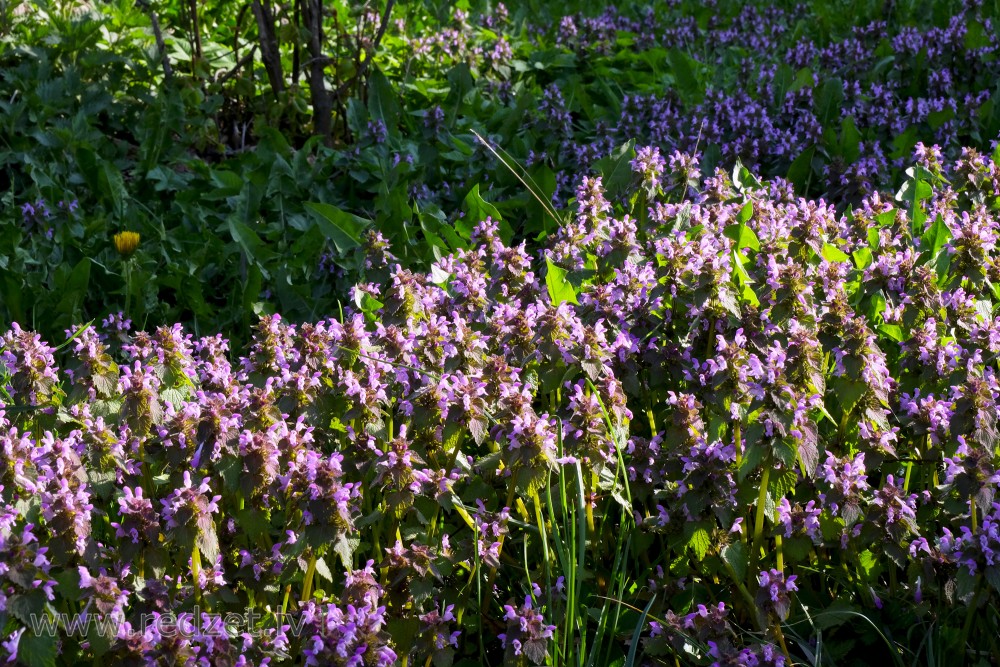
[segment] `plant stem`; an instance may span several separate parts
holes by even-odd
[[[791,657],[779,623],[775,622],[773,626],[773,629],[777,638],[782,651],[789,665],[794,664]]]
[[[192,575],[195,600],[199,605],[201,601],[200,576],[201,562],[200,555],[200,551],[196,543],[192,550],[191,560],[192,564]]]
[[[315,572],[317,558],[315,552],[312,551],[308,564],[303,583],[302,602],[307,602],[310,598],[312,590],[312,584]]]
[[[738,471],[742,463],[742,444],[741,423],[738,417],[734,422],[733,427],[733,431],[735,455],[735,460],[737,471]]]
[[[757,503],[755,523],[750,558],[750,567],[748,572],[749,582],[757,575],[756,569],[759,561],[761,545],[763,534],[765,507],[770,471],[770,466],[765,465],[763,469]]]
[[[981,577],[977,576],[977,580],[976,591],[968,609],[966,619],[962,629],[961,642],[961,650],[964,656],[970,632],[976,615],[975,612],[978,606],[985,588]]]

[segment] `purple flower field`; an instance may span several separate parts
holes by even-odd
[[[279,0],[131,3],[16,0],[0,3],[0,667],[124,666],[245,667],[733,667],[1000,666],[1000,3],[965,0],[596,3]]]
[[[907,665],[925,649],[905,632],[909,625],[968,657],[991,653],[1000,585],[1000,503],[996,503],[1000,332],[997,249],[1000,166],[971,150],[951,164],[923,145],[896,198],[873,195],[843,214],[824,202],[801,199],[783,181],[760,182],[742,167],[701,177],[697,157],[641,148],[632,163],[639,194],[631,213],[616,215],[598,177],[580,180],[574,217],[535,255],[506,243],[490,218],[476,224],[471,248],[440,259],[425,273],[403,269],[373,231],[367,265],[390,272],[385,283],[357,286],[358,309],[308,325],[263,316],[246,351],[231,351],[222,336],[194,337],[179,325],[142,333],[120,315],[69,331],[66,341],[47,341],[15,324],[2,338],[4,406],[0,414],[0,613],[14,629],[3,642],[2,658],[40,665],[55,658],[116,664],[313,665],[475,664],[478,655],[494,664],[808,664],[824,644],[843,657],[860,648]]]

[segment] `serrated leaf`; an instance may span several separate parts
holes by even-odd
[[[755,176],[743,165],[741,161],[737,160],[732,173],[732,178],[733,184],[738,191],[756,190],[761,189],[762,185],[759,179]]]
[[[752,217],[754,208],[752,201],[747,201],[745,205],[741,209],[736,218],[738,223],[742,224],[746,224]]]
[[[29,667],[55,667],[58,653],[58,638],[54,636],[48,636],[45,632],[36,634],[27,629],[21,636],[17,648],[17,658],[19,663]]]
[[[207,564],[214,564],[220,552],[219,542],[214,524],[204,527],[198,531],[196,542],[197,546]]]
[[[352,572],[353,562],[352,558],[354,552],[360,544],[360,539],[356,537],[350,537],[343,533],[339,532],[331,545],[334,552],[339,556],[344,567],[348,572]]]
[[[699,560],[704,559],[711,545],[711,538],[709,533],[704,527],[696,526],[689,537],[687,545],[692,549]]]
[[[742,541],[736,541],[724,547],[721,553],[723,559],[732,569],[735,574],[737,581],[744,581],[746,577],[747,561],[747,556],[746,547]]]
[[[872,252],[867,248],[861,248],[851,253],[859,270],[864,270],[872,264],[873,260]]]
[[[334,582],[333,574],[324,558],[317,558],[315,568],[315,572],[328,581]]]

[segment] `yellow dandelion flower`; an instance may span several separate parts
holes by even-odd
[[[137,249],[140,241],[140,234],[130,231],[124,231],[118,233],[113,236],[113,242],[116,250],[122,257],[127,259],[133,255]]]

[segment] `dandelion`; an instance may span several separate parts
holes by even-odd
[[[140,240],[140,236],[137,232],[127,231],[123,231],[113,235],[113,242],[116,250],[124,259],[128,259],[134,254],[138,247]]]

